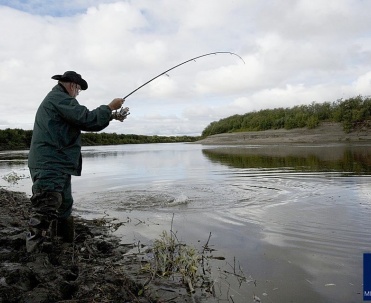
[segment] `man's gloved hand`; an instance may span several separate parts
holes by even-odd
[[[112,112],[111,120],[114,119],[123,122],[123,120],[125,120],[130,113],[128,107],[124,107],[126,108],[121,108],[120,111],[118,111]]]

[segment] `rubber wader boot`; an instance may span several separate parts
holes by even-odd
[[[27,252],[33,252],[41,249],[41,245],[46,239],[50,238],[50,228],[51,222],[57,218],[57,210],[62,203],[62,195],[57,192],[41,192],[33,195],[31,198],[32,209],[33,213],[29,221],[29,231],[26,237],[26,246]]]
[[[67,217],[69,218],[55,220],[52,225],[52,234],[56,236],[61,238],[63,242],[70,243],[74,242],[74,218],[71,216]]]

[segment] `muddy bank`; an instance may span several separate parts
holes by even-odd
[[[196,143],[207,145],[220,145],[224,144],[229,145],[253,145],[286,144],[316,144],[339,143],[371,143],[371,127],[359,127],[355,130],[349,133],[345,133],[341,124],[337,123],[322,123],[321,125],[314,129],[303,128],[290,130],[281,129],[277,130],[258,131],[252,132],[242,132],[219,134],[210,136],[202,140],[197,141]]]
[[[85,220],[81,218],[75,218],[75,238],[74,243],[63,243],[56,238],[50,246],[46,245],[41,253],[26,253],[25,242],[25,234],[29,212],[29,198],[23,193],[8,191],[0,188],[0,205],[1,209],[0,222],[0,302],[46,302],[81,302],[185,302],[200,301],[202,294],[190,294],[184,284],[179,281],[172,281],[165,279],[157,279],[152,272],[142,270],[147,263],[142,254],[136,253],[128,253],[135,245],[122,245],[118,239],[110,233],[121,225],[113,220]]]

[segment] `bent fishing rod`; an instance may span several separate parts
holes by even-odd
[[[242,57],[235,53],[231,52],[224,51],[220,51],[218,52],[214,52],[205,54],[189,59],[170,68],[154,77],[143,84],[128,94],[124,97],[123,98],[124,100],[140,89],[148,84],[154,80],[174,69],[192,61],[196,62],[197,59],[208,56],[212,55],[223,54],[228,54],[236,56],[245,64],[245,62],[242,58]],[[122,121],[130,114],[128,106],[124,108],[121,108],[119,112],[116,111],[114,114],[114,118],[118,120]]]

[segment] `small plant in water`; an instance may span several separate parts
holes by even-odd
[[[141,270],[152,272],[152,276],[151,280],[156,277],[170,278],[185,285],[190,293],[194,293],[196,288],[201,288],[206,290],[212,287],[213,283],[208,265],[205,261],[209,256],[205,256],[208,249],[206,244],[202,252],[197,251],[194,247],[180,242],[171,229],[169,234],[165,229],[161,234],[159,238],[155,240],[150,251],[153,253],[152,262],[147,263]]]
[[[160,275],[165,276],[169,276],[176,273],[180,273],[184,281],[190,280],[191,282],[195,282],[197,278],[197,273],[199,264],[199,260],[202,258],[196,252],[195,248],[189,246],[185,244],[179,243],[173,235],[169,235],[167,231],[163,231],[160,237],[160,239],[156,239],[154,243],[153,250],[156,263],[157,271]]]
[[[223,294],[221,288],[227,285],[226,295],[229,299],[229,291],[230,287],[227,280],[229,276],[236,278],[240,281],[240,287],[243,281],[247,283],[254,281],[246,278],[242,271],[238,272],[236,269],[236,264],[232,265],[233,272],[216,268],[221,275],[218,280],[213,278],[212,269],[213,265],[209,263],[209,260],[225,260],[225,258],[213,256],[212,252],[216,250],[209,247],[209,243],[211,236],[211,232],[206,243],[203,247],[202,251],[197,251],[194,247],[181,242],[177,238],[171,227],[170,232],[163,230],[159,238],[154,240],[152,247],[145,253],[152,253],[149,261],[142,265],[141,270],[151,273],[151,277],[144,283],[144,288],[140,291],[143,292],[146,286],[157,277],[172,279],[173,281],[180,282],[185,285],[193,298],[193,294],[199,291],[204,294],[217,297],[215,286],[217,285],[220,289],[220,298]]]

